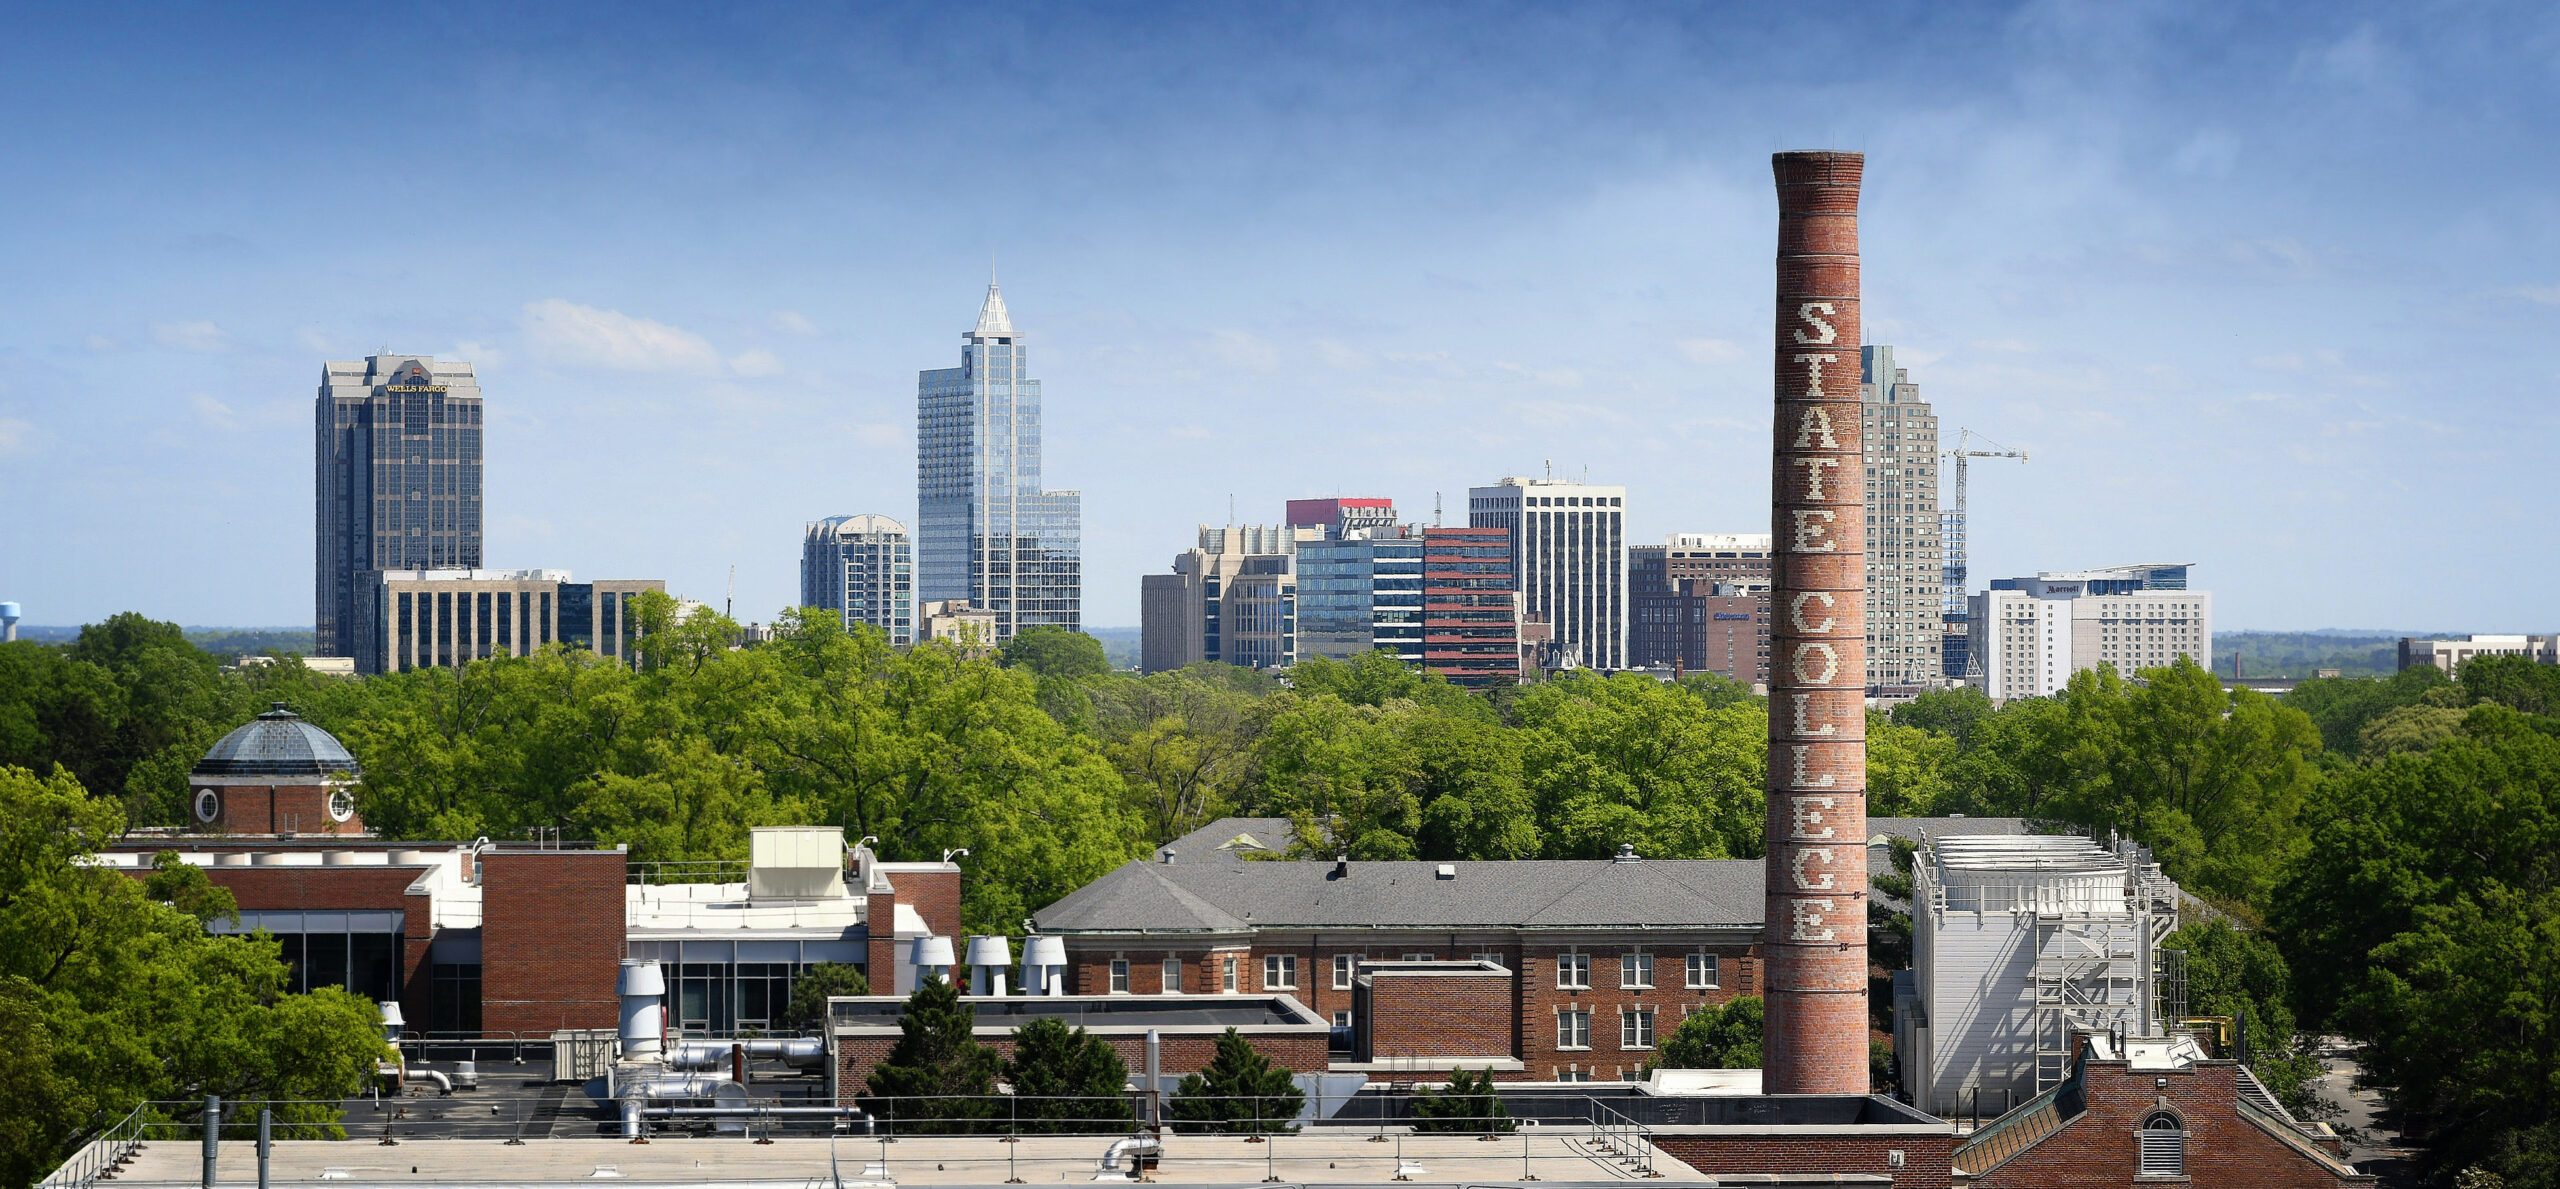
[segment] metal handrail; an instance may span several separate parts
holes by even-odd
[[[135,1107],[125,1118],[85,1145],[60,1167],[38,1184],[37,1189],[86,1189],[113,1170],[140,1148],[150,1102]]]

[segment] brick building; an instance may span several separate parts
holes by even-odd
[[[1675,534],[1662,545],[1629,548],[1630,659],[1638,667],[1717,672],[1740,682],[1765,684],[1768,675],[1771,538],[1766,534]]]
[[[1332,1070],[1346,1072],[1490,1068],[1498,1079],[1521,1081],[1615,1080],[1634,1076],[1688,1011],[1758,992],[1763,868],[1756,860],[1644,860],[1628,852],[1611,861],[1433,862],[1306,861],[1244,857],[1285,846],[1288,824],[1279,819],[1225,819],[1165,847],[1155,860],[1130,863],[1039,912],[1034,922],[1067,947],[1069,991],[1081,995],[1286,994],[1309,1006],[1334,1025]]]
[[[2209,1058],[2193,1037],[2121,1040],[2085,1033],[2070,1078],[1967,1137],[1953,1152],[1953,1164],[1978,1189],[2067,1189],[2153,1182],[2260,1189],[2326,1189],[2375,1182],[2343,1160],[2341,1140],[2324,1124],[2296,1121],[2237,1061]]]
[[[1037,1018],[1056,1018],[1112,1045],[1135,1082],[1144,1082],[1146,1036],[1158,1035],[1160,1071],[1168,1081],[1205,1068],[1214,1057],[1217,1041],[1228,1028],[1233,1028],[1276,1067],[1307,1075],[1327,1071],[1329,1030],[1325,1022],[1289,996],[1194,994],[1136,999],[1025,995],[966,995],[962,1000],[974,1013],[973,1037],[1002,1056],[1011,1056],[1016,1029]],[[833,997],[828,1006],[828,1029],[834,1049],[838,1099],[848,1102],[865,1095],[868,1075],[899,1041],[906,999],[899,996]]]
[[[279,942],[296,991],[335,984],[400,1007],[410,1031],[476,1036],[615,1026],[617,966],[625,957],[660,960],[668,975],[670,1028],[697,1033],[771,1027],[800,971],[817,962],[849,962],[903,991],[914,983],[902,941],[959,930],[960,869],[950,863],[885,863],[832,828],[758,828],[750,861],[709,871],[636,868],[623,851],[586,845],[384,840],[365,833],[353,797],[361,766],[335,738],[279,705],[216,743],[189,776],[193,822],[185,830],[138,830],[116,842],[99,862],[141,876],[165,850],[234,893],[241,920],[212,925],[220,932],[267,932]]]
[[[1433,528],[1423,529],[1422,584],[1423,666],[1461,686],[1480,687],[1517,684],[1520,679],[1520,597],[1508,528]]]

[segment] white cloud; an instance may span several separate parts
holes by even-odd
[[[87,350],[96,353],[103,353],[110,352],[120,349],[120,344],[115,340],[107,336],[93,333],[87,336],[84,344]]]
[[[232,428],[236,426],[236,418],[233,410],[221,401],[202,393],[196,393],[189,396],[190,406],[203,421],[218,428]]]
[[[722,363],[718,353],[703,337],[666,324],[553,298],[526,305],[520,326],[533,349],[565,361],[627,371],[702,372],[717,371]]]
[[[472,363],[476,367],[495,365],[503,361],[506,354],[490,343],[467,340],[456,343],[449,358]]]
[[[327,355],[332,353],[335,345],[332,339],[318,327],[304,326],[296,329],[294,336],[297,344],[305,350],[317,354]]]
[[[788,333],[804,335],[812,335],[817,333],[817,329],[811,321],[798,312],[789,310],[775,311],[772,317],[772,324],[775,329]]]
[[[1211,355],[1228,366],[1250,371],[1267,373],[1278,369],[1281,356],[1277,348],[1264,339],[1244,331],[1230,329],[1214,331],[1207,349]]]
[[[2514,291],[2516,295],[2528,300],[2542,304],[2560,305],[2560,284],[2545,286],[2528,286],[2520,287]]]
[[[2305,366],[2305,359],[2299,354],[2285,353],[2255,357],[2249,361],[2254,366],[2265,370],[2280,371],[2301,371]]]
[[[2241,146],[2240,138],[2226,129],[2209,128],[2199,132],[2178,149],[2173,158],[2173,167],[2183,173],[2220,178],[2228,175],[2236,162]]]
[[[12,454],[32,448],[37,438],[37,432],[34,426],[23,420],[0,418],[0,455]]]
[[[1169,427],[1165,432],[1167,436],[1178,439],[1191,440],[1206,440],[1213,436],[1211,432],[1205,428],[1192,425]]]
[[[784,371],[783,363],[770,352],[760,349],[751,349],[730,359],[729,366],[738,375],[750,377],[760,377],[776,375]]]
[[[173,349],[198,353],[210,353],[222,351],[226,347],[225,335],[215,324],[207,321],[155,324],[151,327],[154,339],[162,345]]]
[[[1681,354],[1692,362],[1700,364],[1726,364],[1740,361],[1744,354],[1740,346],[1728,340],[1706,338],[1702,339],[1686,339],[1678,342],[1677,347]]]

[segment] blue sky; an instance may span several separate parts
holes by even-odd
[[[2552,631],[2555,396],[2560,380],[2560,10],[2546,5],[1423,5],[776,8],[409,9],[71,6],[0,13],[0,590],[36,623],[76,623],[128,608],[194,624],[310,622],[310,407],[321,361],[387,348],[477,361],[489,406],[489,564],[647,578],[716,602],[734,564],[742,618],[793,602],[801,526],[828,513],[913,514],[914,373],[953,364],[994,258],[1046,393],[1049,485],[1084,492],[1088,624],[1135,624],[1139,574],[1164,567],[1201,521],[1272,520],[1287,497],[1384,494],[1426,519],[1434,496],[1544,467],[1628,486],[1631,536],[1766,528],[1773,150],[1824,147],[1866,152],[1865,309],[1944,418],[2033,455],[1974,469],[1975,578],[2146,559],[2196,562],[2222,627]]]

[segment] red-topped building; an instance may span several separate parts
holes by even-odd
[[[1460,686],[1478,687],[1518,683],[1521,677],[1519,592],[1509,529],[1437,527],[1424,530],[1423,585],[1423,660],[1426,667]]]

